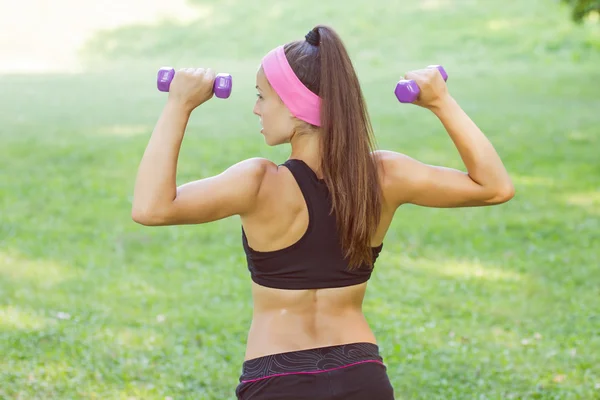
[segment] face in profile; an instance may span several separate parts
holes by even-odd
[[[260,118],[261,132],[265,137],[266,143],[270,146],[274,146],[285,143],[289,143],[294,129],[294,119],[289,110],[285,105],[269,83],[261,66],[256,77],[257,99],[253,110],[254,114]]]

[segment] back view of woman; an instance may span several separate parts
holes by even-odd
[[[237,399],[354,399],[389,400],[395,396],[375,337],[361,310],[367,285],[395,211],[400,205],[408,203],[430,207],[460,207],[493,205],[508,201],[514,194],[512,183],[494,147],[450,95],[437,68],[408,72],[404,78],[416,80],[422,92],[415,103],[435,113],[455,144],[468,172],[424,164],[398,152],[375,150],[372,130],[357,76],[342,41],[331,27],[318,25],[302,39],[273,49],[264,57],[256,77],[258,96],[253,112],[259,117],[267,145],[292,144],[289,159],[279,165],[263,158],[251,158],[233,165],[220,174],[176,187],[177,158],[189,115],[196,107],[211,98],[215,73],[210,69],[181,69],[172,81],[169,96],[139,166],[132,211],[133,220],[144,225],[202,224],[236,215],[241,216],[241,245],[246,255],[252,283],[254,309],[240,381],[236,391]]]

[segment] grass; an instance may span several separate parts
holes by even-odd
[[[515,182],[517,195],[511,202],[497,207],[457,209],[400,208],[390,229],[367,295],[365,312],[377,336],[398,399],[600,399],[600,170],[599,93],[600,33],[597,24],[573,25],[566,8],[547,0],[489,2],[437,0],[405,2],[246,2],[230,0],[216,3],[196,1],[188,5],[199,12],[194,22],[171,20],[132,24],[96,33],[79,52],[82,72],[10,73],[0,79],[0,332],[0,399],[231,399],[239,376],[251,314],[250,282],[242,249],[239,219],[233,218],[206,225],[152,228],[136,225],[130,218],[131,196],[137,166],[166,96],[155,89],[156,70],[163,65],[207,65],[234,75],[234,91],[230,100],[212,100],[193,113],[180,157],[178,182],[210,176],[247,157],[261,156],[283,163],[290,147],[267,148],[251,109],[254,101],[254,75],[261,57],[275,45],[302,37],[315,23],[331,23],[344,38],[364,87],[380,148],[404,152],[425,162],[462,168],[460,158],[438,121],[427,111],[398,103],[393,99],[393,86],[405,71],[441,62],[449,73],[449,90],[495,144]]]

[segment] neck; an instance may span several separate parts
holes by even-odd
[[[292,136],[290,141],[292,149],[291,154],[289,158],[303,160],[321,179],[322,177],[320,171],[321,157],[320,132],[311,132],[309,133],[300,134],[294,133]]]

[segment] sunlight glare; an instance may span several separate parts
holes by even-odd
[[[0,13],[0,73],[37,73],[60,72],[74,73],[81,72],[82,66],[77,57],[77,53],[80,47],[97,32],[134,24],[154,24],[166,20],[184,23],[200,18],[209,18],[213,11],[213,6],[190,6],[186,0],[163,1],[159,0],[106,0],[98,2],[71,0],[55,0],[51,2],[43,0],[25,0],[18,2],[11,2],[9,13]]]

